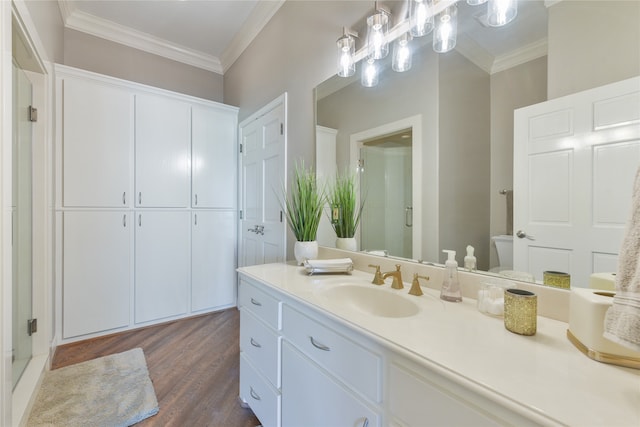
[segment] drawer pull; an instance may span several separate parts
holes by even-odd
[[[256,341],[252,338],[250,340],[251,345],[258,348],[261,348],[261,345]]]
[[[368,427],[369,423],[368,417],[367,419],[366,416],[362,425],[362,427]]]
[[[250,300],[252,304],[258,306],[262,306],[262,304],[258,301],[252,298],[250,299],[252,300]]]
[[[251,397],[255,399],[256,400],[260,401],[261,400],[260,396],[256,393],[252,387],[250,387],[250,393]]]
[[[310,336],[310,341],[313,346],[321,350],[325,351],[329,351],[331,350],[330,347],[327,346],[320,343],[316,342],[312,336]]]

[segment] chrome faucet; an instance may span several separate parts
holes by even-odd
[[[376,269],[372,282],[372,283],[376,285],[380,285],[384,284],[384,280],[381,273],[379,265],[375,265],[371,264],[368,266]]]
[[[402,278],[400,270],[401,266],[400,264],[396,264],[396,269],[395,271],[387,272],[382,275],[383,280],[391,276],[393,277],[393,281],[391,287],[394,289],[403,289],[403,285]]]

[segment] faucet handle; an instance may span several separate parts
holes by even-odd
[[[429,280],[429,276],[423,276],[419,275],[416,273],[414,273],[413,278],[412,285],[408,294],[418,296],[423,295],[419,282],[419,279],[423,279],[427,281]]]
[[[378,265],[370,264],[369,267],[374,268],[376,269],[372,282],[372,283],[376,285],[380,285],[384,284],[384,282],[380,268],[380,265]]]

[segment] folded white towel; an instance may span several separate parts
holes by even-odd
[[[618,269],[616,276],[616,293],[613,299],[612,305],[608,310],[605,317],[605,330],[603,336],[610,340],[640,352],[640,167],[635,180],[632,201],[632,209],[631,216],[622,245],[619,258]]]

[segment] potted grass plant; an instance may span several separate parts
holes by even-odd
[[[315,173],[310,169],[305,168],[304,161],[296,165],[290,189],[284,192],[284,206],[287,222],[297,241],[294,247],[294,254],[298,264],[302,264],[304,260],[317,258],[318,251],[317,232],[324,204],[324,195],[322,190],[318,188]]]
[[[336,248],[354,251],[358,250],[355,235],[360,222],[363,206],[363,200],[358,205],[355,177],[352,173],[345,172],[336,174],[334,181],[329,186],[327,192],[327,201],[330,207],[331,217],[329,218],[337,237]]]

